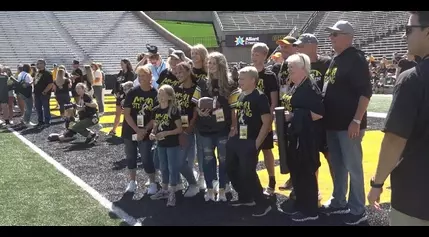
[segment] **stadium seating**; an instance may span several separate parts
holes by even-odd
[[[166,55],[169,47],[170,48],[175,46],[169,42],[144,23],[131,12],[127,11],[108,11],[92,12],[84,11],[79,12],[73,11],[69,12],[63,11],[54,13],[63,26],[91,59],[97,62],[102,62],[104,71],[108,74],[117,73],[120,69],[119,63],[122,58],[129,58],[133,65],[138,53],[146,51],[145,44],[151,44],[157,45],[161,54]]]
[[[217,15],[219,16],[219,20],[223,31],[257,30],[278,29],[291,29],[295,26],[301,28],[307,21],[313,12],[311,11],[267,11],[245,12],[217,11]]]
[[[404,38],[403,37],[403,32],[398,32],[396,33],[376,41],[372,43],[362,47],[362,50],[368,53],[368,54],[371,53],[376,59],[380,59],[383,57],[381,56],[386,56],[387,59],[391,60],[393,55],[393,53],[397,52],[402,55],[406,53],[407,51],[407,44]]]
[[[21,63],[35,63],[37,59],[42,58],[46,60],[48,64],[48,68],[52,67],[52,63],[63,64],[70,68],[71,64],[71,59],[75,59],[76,55],[51,23],[45,12],[37,11],[3,11],[0,15],[0,44],[0,64],[8,66],[15,72],[16,66]]]
[[[321,51],[326,52],[330,50],[331,46],[327,32],[325,32],[325,28],[334,25],[339,20],[347,20],[354,26],[355,32],[355,44],[362,47],[373,42],[403,29],[403,25],[405,25],[409,16],[407,12],[403,11],[332,11],[326,13],[314,31],[315,35],[319,38]]]

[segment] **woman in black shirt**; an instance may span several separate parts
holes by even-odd
[[[133,81],[135,77],[130,61],[127,59],[122,59],[121,62],[121,70],[117,76],[117,79],[115,83],[115,87],[113,88],[112,93],[115,96],[116,100],[116,107],[114,123],[112,130],[109,133],[109,135],[116,136],[116,130],[119,125],[120,121],[120,117],[123,111],[121,104],[121,102],[125,97],[125,95],[120,85],[128,81]]]
[[[290,214],[293,221],[301,222],[318,219],[318,187],[315,173],[320,166],[319,153],[320,137],[321,127],[320,120],[324,114],[324,107],[322,101],[321,91],[316,84],[310,77],[311,64],[308,56],[302,53],[298,53],[290,56],[286,61],[288,64],[289,76],[294,85],[288,94],[283,96],[283,104],[286,110],[285,115],[286,121],[290,123],[287,129],[287,139],[288,143],[287,152],[287,164],[289,168],[296,198],[294,209]]]
[[[64,106],[65,104],[69,104],[71,99],[69,93],[69,91],[71,87],[71,82],[65,75],[65,70],[60,68],[57,73],[57,77],[55,81],[54,80],[55,91],[55,95],[59,105],[61,117],[64,117],[64,113],[65,109]]]

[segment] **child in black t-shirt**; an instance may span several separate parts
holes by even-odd
[[[152,114],[153,126],[152,132],[150,135],[150,140],[157,140],[157,146],[156,151],[158,155],[162,177],[162,189],[150,198],[154,200],[168,199],[167,206],[175,206],[176,200],[175,194],[179,176],[180,168],[180,160],[177,158],[180,150],[179,143],[179,136],[182,132],[182,125],[180,113],[180,107],[176,100],[174,89],[168,85],[164,85],[159,88],[158,95],[159,106],[156,106]]]
[[[231,182],[238,194],[238,200],[231,202],[232,206],[257,206],[253,216],[258,217],[266,215],[271,210],[271,206],[268,200],[265,196],[256,171],[256,167],[258,162],[258,154],[265,139],[271,130],[272,122],[273,121],[267,96],[262,92],[256,89],[257,82],[259,79],[258,70],[254,67],[245,67],[239,71],[239,84],[242,91],[234,108],[236,108],[237,126],[231,133],[232,137],[228,141],[226,145],[226,167],[228,176]]]
[[[141,155],[144,170],[148,174],[150,183],[148,189],[147,194],[151,195],[155,194],[158,190],[155,180],[155,169],[151,150],[153,143],[148,137],[153,125],[152,116],[153,107],[157,105],[157,91],[153,88],[151,83],[152,79],[152,72],[148,66],[139,66],[136,71],[138,75],[139,85],[133,88],[128,92],[124,89],[126,95],[125,102],[123,102],[124,112],[124,118],[122,132],[122,137],[124,140],[127,165],[130,176],[130,181],[125,192],[134,192],[137,187],[136,177],[137,159],[137,147]],[[133,84],[132,80],[123,84]]]
[[[66,73],[64,69],[59,69],[57,73],[57,77],[55,81],[54,80],[55,90],[55,95],[59,105],[61,117],[64,117],[64,112],[65,110],[64,105],[69,104],[71,99],[69,93],[69,89],[71,86],[70,80],[66,77],[65,73]]]

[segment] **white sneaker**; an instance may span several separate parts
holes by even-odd
[[[145,183],[146,188],[147,187],[151,184],[150,180],[146,180],[148,181]]]
[[[200,191],[198,186],[196,185],[189,185],[188,190],[185,192],[184,197],[192,197],[196,196],[199,192]]]
[[[149,195],[153,195],[157,193],[158,189],[157,185],[156,183],[152,183],[148,186],[147,193]]]
[[[204,197],[206,202],[211,201],[215,201],[215,194],[213,189],[208,189]]]
[[[137,182],[135,181],[130,181],[126,189],[126,192],[130,192],[134,193],[136,191],[137,187]]]
[[[225,193],[230,193],[232,190],[231,184],[227,183],[225,187]]]
[[[219,181],[217,180],[213,180],[212,185],[213,183],[213,189],[215,193],[218,193],[219,191]]]
[[[206,190],[207,188],[206,183],[204,177],[205,176],[199,176],[198,181],[197,183],[200,190]]]
[[[182,183],[176,185],[176,191],[184,190],[185,188],[184,183],[183,185],[183,181]]]
[[[199,176],[197,171],[194,169],[193,168],[193,172],[195,179],[198,179]]]
[[[167,199],[169,197],[169,193],[168,190],[160,189],[158,192],[150,197],[152,200],[156,200]]]
[[[176,205],[176,201],[175,192],[173,191],[169,191],[167,203],[167,205],[166,203],[167,207],[174,207]]]
[[[217,201],[220,202],[220,201],[223,202],[227,202],[226,193],[225,189],[219,189],[219,192],[217,196]]]

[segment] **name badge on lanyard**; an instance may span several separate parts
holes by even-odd
[[[144,116],[140,114],[138,115],[137,116],[137,126],[140,127],[144,127]]]
[[[247,134],[248,130],[247,129],[247,125],[240,125],[239,135],[240,139],[247,139]]]
[[[189,120],[187,115],[182,115],[181,117],[182,127],[186,128],[189,127]]]
[[[214,111],[216,117],[216,121],[219,122],[223,122],[225,121],[223,109],[221,108]]]

